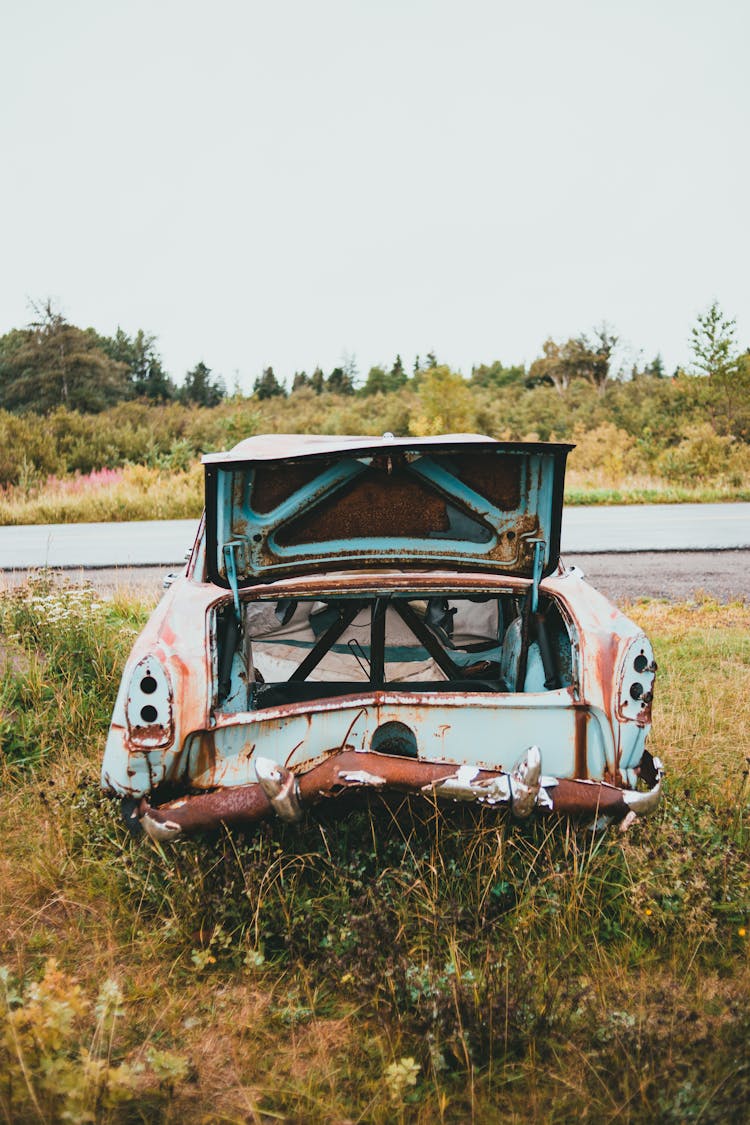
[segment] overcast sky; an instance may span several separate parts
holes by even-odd
[[[3,0],[0,82],[0,333],[30,320],[29,298],[53,297],[71,321],[106,333],[143,328],[157,335],[166,367],[179,380],[199,359],[245,390],[268,363],[284,378],[296,369],[335,366],[345,352],[356,354],[359,369],[431,351],[466,373],[479,362],[531,362],[548,334],[563,339],[606,321],[646,360],[660,350],[669,369],[687,361],[690,325],[715,296],[737,323],[739,343],[750,346],[750,258],[748,242],[750,64],[750,3],[740,0],[333,0]]]

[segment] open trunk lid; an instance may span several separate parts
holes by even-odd
[[[532,577],[535,555],[544,575],[551,573],[558,564],[565,461],[571,445],[556,443],[499,442],[479,435],[461,434],[427,438],[391,438],[272,435],[249,438],[227,453],[205,455],[208,570],[211,582],[231,586],[296,574],[335,569],[428,565]]]

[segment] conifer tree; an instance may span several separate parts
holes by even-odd
[[[286,397],[286,389],[277,378],[271,365],[263,370],[261,375],[256,378],[253,387],[253,395],[259,399],[264,400],[276,397]]]

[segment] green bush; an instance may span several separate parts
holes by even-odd
[[[202,453],[230,447],[254,433],[420,434],[474,430],[502,439],[574,440],[583,447],[576,456],[578,467],[607,476],[652,475],[670,484],[744,482],[747,474],[747,410],[744,404],[750,367],[743,359],[733,381],[684,376],[668,379],[642,375],[630,381],[610,383],[604,395],[586,380],[574,380],[563,395],[551,386],[524,387],[521,383],[482,386],[468,381],[443,366],[424,371],[400,389],[385,393],[338,395],[302,387],[287,397],[230,399],[211,409],[174,403],[153,406],[140,401],[125,402],[93,416],[59,409],[45,416],[0,413],[0,486],[19,488],[26,495],[48,478],[134,464],[168,470],[186,470]]]
[[[700,480],[726,479],[739,485],[750,470],[750,447],[740,445],[731,437],[718,435],[708,422],[685,427],[684,435],[677,444],[660,454],[656,463],[659,471],[667,480],[685,484]]]

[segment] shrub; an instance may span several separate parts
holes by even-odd
[[[750,470],[750,449],[738,445],[733,438],[717,434],[707,421],[687,428],[685,435],[675,447],[667,450],[658,457],[657,466],[667,480],[683,483],[720,478],[736,480],[738,485]]]
[[[618,428],[611,421],[602,423],[594,429],[586,430],[582,423],[578,422],[571,437],[576,447],[572,452],[570,458],[570,466],[578,472],[599,475],[611,480],[616,480],[638,469],[638,457],[635,438]]]
[[[418,413],[409,420],[409,432],[418,437],[449,432],[469,432],[475,428],[477,411],[474,397],[468,383],[458,374],[454,373],[446,366],[438,366],[429,370],[421,377],[418,395]]]

